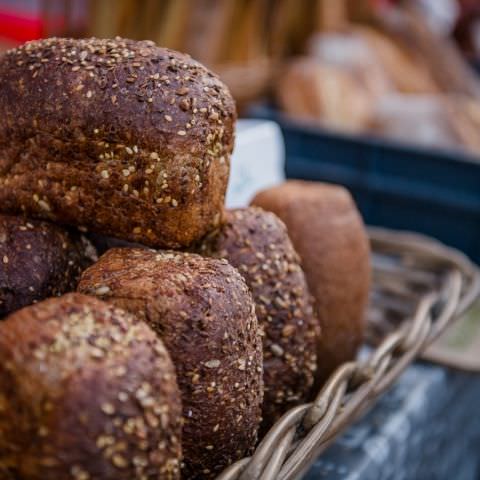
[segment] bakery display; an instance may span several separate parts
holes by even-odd
[[[187,253],[128,248],[110,249],[91,267],[83,273],[78,289],[82,293],[94,295],[132,313],[149,324],[164,342],[173,360],[182,397],[184,422],[182,442],[185,466],[182,476],[187,479],[214,478],[226,466],[250,453],[256,442],[263,394],[262,375],[262,350],[253,301],[243,278],[226,260],[213,259]]]
[[[301,257],[303,269],[311,292],[315,299],[316,307],[322,329],[318,354],[318,370],[317,375],[320,380],[325,380],[332,371],[342,363],[353,359],[362,341],[365,327],[365,311],[368,299],[370,279],[369,243],[361,217],[348,191],[342,187],[315,182],[297,181],[288,181],[283,184],[258,193],[253,200],[252,204],[273,212],[282,219],[286,226],[293,245]]]
[[[30,220],[20,217],[0,214],[0,319],[15,310],[51,296],[57,296],[76,289],[77,282],[82,271],[97,259],[95,250],[88,240],[78,233],[66,230],[56,225],[44,221]]]
[[[308,399],[317,369],[316,349],[320,334],[319,324],[313,312],[313,303],[298,256],[291,243],[284,224],[274,214],[255,207],[225,211],[226,223],[219,229],[213,232],[197,247],[197,251],[203,255],[226,259],[232,265],[237,268],[244,278],[252,293],[259,325],[263,331],[264,383],[265,394],[262,408],[263,430],[267,430],[284,412]]]
[[[284,439],[278,445],[276,463],[285,461],[286,447],[304,436],[291,436],[299,421],[307,432],[312,422],[309,403],[336,367],[354,358],[363,338],[365,309],[369,288],[369,246],[363,223],[349,194],[340,187],[293,181],[258,194],[251,207],[231,210],[224,207],[236,117],[234,100],[218,77],[188,56],[156,45],[117,37],[113,40],[54,38],[29,42],[0,56],[0,320],[0,472],[0,480],[214,479],[228,466],[253,454],[257,444],[284,413],[290,417]],[[392,85],[378,68],[374,79],[363,72],[365,55],[346,69],[339,58],[330,63],[304,58],[282,76],[284,89],[277,92],[292,109],[327,116],[332,125],[347,124],[355,132],[372,123],[372,99],[378,86],[387,92]],[[268,463],[258,475],[275,476]],[[316,417],[326,405],[314,405]]]
[[[27,43],[4,54],[0,59],[0,212],[46,219],[151,246],[176,248],[188,245],[201,237],[220,222],[229,169],[229,159],[233,146],[233,128],[236,114],[234,103],[227,89],[215,75],[186,55],[156,46],[150,41],[83,39],[79,40],[51,38]]]
[[[62,297],[47,300],[14,313],[0,324],[0,478],[28,480],[90,479],[115,480],[150,479],[178,479],[181,454],[181,403],[172,363],[162,342],[148,326],[131,315],[93,298],[78,294],[68,294]]]

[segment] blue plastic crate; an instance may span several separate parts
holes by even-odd
[[[343,185],[350,190],[368,224],[421,232],[437,238],[442,241],[463,251],[480,264],[480,158],[458,151],[447,151],[408,146],[394,141],[358,135],[349,135],[332,132],[306,122],[295,121],[268,107],[259,106],[252,109],[250,113],[255,117],[273,119],[279,123],[284,134],[286,151],[286,176],[290,178],[324,181]]]

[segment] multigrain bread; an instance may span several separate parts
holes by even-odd
[[[135,314],[139,318],[146,321],[162,338],[173,360],[182,396],[184,421],[183,438],[182,442],[185,467],[182,473],[184,479],[212,479],[229,464],[249,454],[255,445],[261,416],[262,393],[262,348],[252,297],[242,277],[227,261],[207,258],[193,254],[173,252],[159,252],[144,249],[122,248],[108,250],[98,262],[84,272],[78,288],[81,292],[97,296]]]
[[[108,480],[157,479],[178,479],[181,454],[181,402],[173,366],[163,343],[147,325],[124,312],[96,299],[78,294],[70,294],[27,307],[9,316],[0,326],[0,478],[12,478],[24,480],[97,479]]]
[[[265,394],[262,409],[262,431],[268,429],[286,410],[308,399],[316,370],[316,351],[320,333],[319,321],[314,317],[312,306],[313,302],[308,289],[304,274],[300,266],[300,260],[292,245],[284,225],[276,215],[255,207],[243,209],[226,211],[226,223],[219,229],[211,233],[196,249],[203,255],[224,258],[242,274],[253,295],[258,322],[263,331],[264,377]]]
[[[77,282],[82,271],[97,259],[95,250],[91,244],[81,235],[44,221],[27,220],[16,216],[0,215],[0,319],[10,313],[22,307],[51,296],[57,296],[76,289]]]
[[[370,280],[370,252],[368,240],[362,219],[348,191],[342,187],[315,182],[289,181],[281,185],[261,192],[253,199],[252,203],[276,214],[284,221],[293,244],[302,259],[302,265],[311,292],[315,298],[317,311],[322,329],[318,354],[318,368],[317,375],[320,381],[325,380],[336,367],[354,357],[362,341],[365,327],[365,311],[368,299]]]
[[[83,39],[79,40],[54,38],[27,43],[2,55],[0,62],[0,212],[19,213],[86,228],[91,231],[151,246],[175,248],[188,245],[203,236],[220,221],[229,170],[229,159],[233,146],[233,131],[236,114],[233,99],[222,82],[204,67],[186,55],[156,46],[150,41]]]

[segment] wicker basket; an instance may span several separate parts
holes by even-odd
[[[347,363],[338,368],[318,394],[314,402],[293,408],[283,416],[263,439],[252,456],[235,463],[222,473],[216,480],[289,480],[301,477],[335,438],[342,431],[374,404],[377,398],[391,386],[408,365],[458,317],[470,306],[480,293],[480,277],[477,268],[462,254],[444,246],[438,242],[416,234],[396,233],[379,229],[370,229],[370,237],[373,251],[373,267],[374,277],[367,340],[370,345],[374,345],[365,359]]]

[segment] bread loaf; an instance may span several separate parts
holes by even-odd
[[[178,479],[181,453],[181,402],[173,366],[162,342],[148,326],[122,311],[93,298],[77,294],[69,294],[60,298],[50,299],[12,314],[0,326],[0,479],[11,478],[25,480],[98,479],[107,480],[158,479]]]
[[[148,323],[164,341],[174,363],[182,396],[184,421],[183,436],[184,469],[181,476],[185,479],[212,479],[229,464],[247,455],[255,445],[261,415],[262,391],[262,347],[251,295],[240,274],[224,260],[209,259],[193,254],[170,252],[159,252],[143,249],[121,248],[108,250],[98,262],[84,272],[78,287],[81,292],[98,296],[134,314]]]
[[[350,195],[343,187],[313,182],[289,181],[281,185],[261,192],[253,199],[252,203],[275,213],[284,221],[293,244],[302,259],[302,264],[310,290],[315,298],[316,306],[322,329],[318,354],[318,374],[319,381],[326,379],[335,368],[344,362],[353,359],[362,341],[365,327],[364,314],[368,299],[370,280],[369,244],[362,220]]]
[[[313,314],[312,301],[303,272],[299,263],[299,258],[292,245],[284,225],[274,214],[255,207],[227,211],[225,225],[205,238],[197,250],[204,255],[227,259],[243,276],[252,293],[259,325],[263,329],[264,379],[265,394],[262,409],[264,431],[274,423],[286,410],[308,399],[316,370],[316,350],[320,332],[319,323]]]
[[[276,94],[280,106],[289,115],[318,122],[328,127],[356,132],[364,130],[371,122],[373,96],[366,86],[357,78],[344,69],[336,65],[330,65],[308,57],[300,57],[289,62],[283,74],[277,77]]]
[[[96,260],[96,253],[93,247],[83,236],[46,222],[30,220],[14,216],[0,215],[0,318],[22,307],[51,296],[57,296],[69,291],[75,290],[81,272],[88,266]]]
[[[171,50],[157,47],[150,41],[82,39],[53,39],[30,42],[5,54],[0,61],[0,211],[6,213],[24,213],[29,216],[53,220],[63,224],[80,226],[92,231],[151,246],[175,248],[188,245],[204,235],[219,222],[229,173],[229,157],[232,150],[235,107],[227,88],[207,69],[187,56]]]

